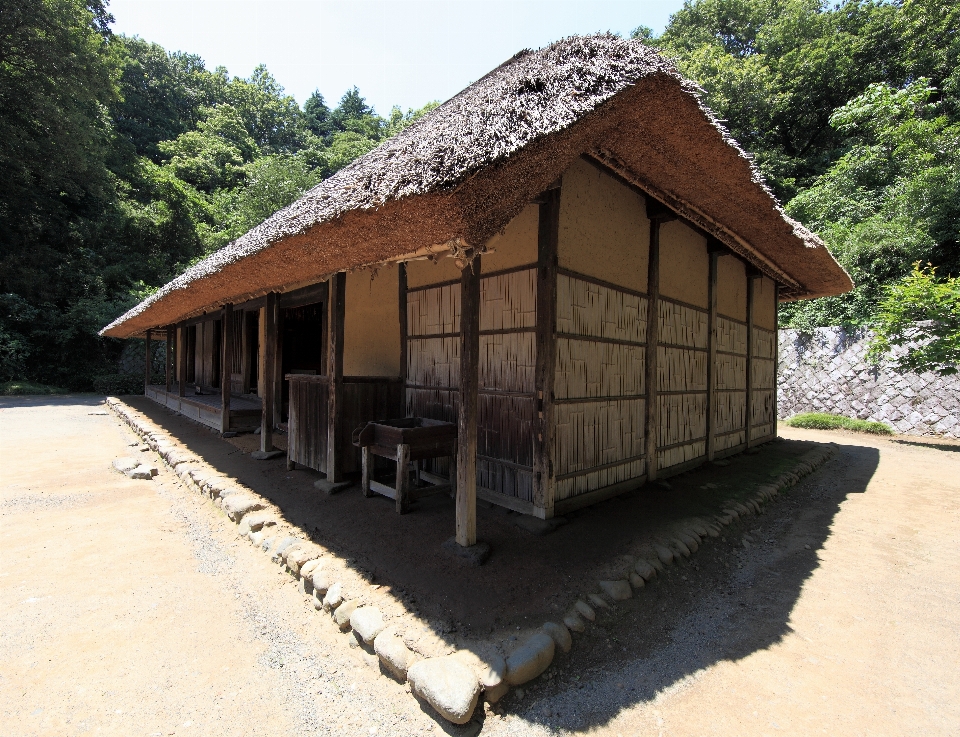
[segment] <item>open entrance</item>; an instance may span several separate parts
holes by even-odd
[[[281,325],[282,377],[288,374],[321,375],[325,373],[326,325],[324,303],[320,302],[281,310]],[[289,394],[288,382],[282,381],[282,421],[287,421],[288,416]]]

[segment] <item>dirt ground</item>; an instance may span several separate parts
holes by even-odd
[[[791,439],[723,467],[704,469],[583,512],[550,536],[535,537],[498,509],[480,510],[480,534],[495,550],[485,567],[470,570],[430,552],[452,533],[452,503],[441,498],[400,519],[388,500],[364,499],[355,491],[328,498],[313,492],[311,471],[285,472],[282,461],[256,463],[208,431],[145,403],[136,405],[222,469],[272,499],[292,521],[301,521],[327,545],[398,590],[427,615],[472,633],[507,626],[496,614],[508,606],[531,621],[554,615],[602,564],[679,517],[703,513],[789,465],[813,440],[838,442],[840,455],[722,541],[709,541],[696,554],[600,621],[542,677],[460,730],[437,720],[331,626],[309,608],[290,580],[244,542],[210,503],[185,490],[165,470],[152,482],[132,481],[109,469],[111,459],[128,453],[133,436],[92,397],[0,399],[0,648],[0,735],[153,734],[512,734],[955,734],[960,720],[956,662],[960,653],[960,495],[960,444],[907,438],[888,439],[782,428]],[[396,555],[413,541],[417,554]]]

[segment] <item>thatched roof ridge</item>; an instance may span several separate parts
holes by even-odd
[[[700,110],[727,151],[739,160],[771,218],[793,229],[794,236],[810,248],[823,249],[823,243],[805,228],[785,216],[752,161],[700,99],[701,89],[681,76],[673,62],[638,41],[607,34],[569,37],[536,51],[524,50],[398,134],[324,181],[250,231],[186,271],[102,330],[101,334],[132,335],[146,323],[164,324],[143,314],[166,299],[158,317],[169,322],[176,312],[173,303],[199,305],[197,298],[185,296],[185,291],[200,288],[200,281],[237,283],[237,263],[253,256],[258,263],[267,250],[282,243],[285,249],[268,258],[292,264],[309,251],[313,261],[325,260],[336,270],[346,254],[344,245],[317,239],[305,244],[317,231],[360,213],[386,213],[387,218],[417,220],[408,210],[396,215],[403,202],[419,197],[429,211],[429,199],[468,188],[474,176],[508,164],[525,148],[527,156],[536,142],[571,130],[578,122],[603,114],[620,94],[644,81],[659,78],[670,82]],[[434,202],[435,212],[420,216],[420,222],[453,218]],[[219,286],[207,305],[239,295]],[[478,215],[460,210],[461,223]],[[422,245],[445,242],[442,238]]]

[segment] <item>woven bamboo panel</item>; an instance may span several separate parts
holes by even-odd
[[[720,390],[746,390],[746,358],[727,354],[717,354],[714,375],[715,380],[714,388]]]
[[[661,447],[701,438],[706,435],[706,409],[707,399],[705,394],[691,394],[687,395],[669,395],[657,397],[660,404],[659,411],[658,446]]]
[[[746,326],[740,323],[718,316],[717,319],[717,350],[744,355],[746,354],[747,330]]]
[[[751,385],[753,389],[774,389],[776,378],[776,367],[773,359],[755,358],[752,361]]]
[[[480,330],[496,330],[522,328],[531,328],[536,326],[536,305],[537,285],[535,268],[481,279]]]
[[[721,451],[743,444],[745,441],[745,430],[741,430],[725,435],[717,436],[715,440],[715,451]]]
[[[563,333],[643,343],[646,339],[647,299],[561,274],[558,278],[557,291],[557,331]]]
[[[535,389],[536,345],[536,335],[532,331],[521,333],[508,333],[480,336],[480,357],[479,374],[480,388],[504,391],[533,393]]]
[[[763,425],[751,428],[751,439],[754,440],[765,438],[773,434],[773,423]]]
[[[558,399],[597,397],[637,396],[644,394],[645,347],[564,338],[557,338],[557,359],[554,383],[554,396]]]
[[[407,305],[408,335],[431,335],[455,333],[459,332],[460,314],[460,284],[444,286],[408,292]]]
[[[458,422],[458,392],[435,389],[419,389],[407,388],[406,393],[406,408],[405,417],[422,417],[450,422]]]
[[[644,399],[625,399],[581,404],[557,404],[554,410],[555,425],[553,450],[555,474],[563,475],[642,455],[644,451]]]
[[[453,387],[459,386],[459,360],[460,341],[459,337],[449,337],[447,338],[435,338],[413,339],[408,341],[407,362],[408,383],[424,386]]]
[[[566,499],[598,489],[642,476],[646,473],[645,460],[640,459],[623,464],[558,481],[556,485],[556,501]]]
[[[699,441],[688,444],[672,448],[658,452],[658,469],[666,468],[700,458],[704,456],[706,452],[706,446],[705,441]]]
[[[478,486],[498,492],[506,496],[515,497],[528,501],[533,501],[533,472],[513,468],[496,462],[483,459],[477,459],[477,482]]]
[[[708,355],[705,351],[687,350],[677,348],[658,346],[657,354],[658,391],[705,391],[707,387],[707,371]]]
[[[751,412],[751,426],[755,427],[772,423],[774,419],[776,411],[775,394],[774,390],[757,390],[752,393]]]
[[[534,398],[484,394],[478,396],[478,435],[477,454],[507,461],[532,468],[533,458],[534,424],[536,413],[536,402]],[[496,487],[487,487],[499,491]]]
[[[708,320],[708,315],[704,312],[666,300],[662,299],[659,302],[659,342],[705,349],[707,345],[709,329]]]
[[[776,342],[777,338],[775,332],[754,326],[753,331],[753,355],[758,358],[775,359]]]
[[[730,392],[722,391],[715,394],[714,422],[715,432],[718,434],[740,429],[745,426],[746,406],[746,392]]]

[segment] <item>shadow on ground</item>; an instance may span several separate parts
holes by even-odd
[[[288,520],[373,580],[386,586],[452,646],[483,637],[509,638],[509,632],[559,618],[576,597],[595,590],[595,583],[621,555],[636,552],[686,517],[716,515],[723,500],[747,498],[758,485],[790,468],[813,444],[792,440],[767,444],[755,454],[732,457],[727,467],[703,467],[569,515],[569,522],[547,536],[535,536],[515,523],[522,517],[495,507],[478,507],[478,537],[491,545],[493,553],[486,565],[475,569],[442,553],[441,546],[454,532],[454,504],[447,496],[428,497],[410,515],[398,516],[390,499],[364,498],[356,487],[331,497],[316,491],[312,483],[323,476],[310,470],[286,471],[284,459],[257,462],[217,434],[140,396],[125,399],[219,471],[234,477],[276,505]],[[833,517],[846,496],[863,492],[879,461],[877,449],[846,444],[841,450],[847,483],[823,483],[823,469],[770,505],[768,512],[727,529],[725,541],[708,539],[699,551],[610,613],[602,613],[567,656],[561,656],[544,676],[525,686],[525,703],[513,692],[498,708],[552,728],[585,729],[610,721],[624,706],[649,699],[680,679],[721,659],[736,659],[777,642],[789,629],[789,616],[804,582],[817,566],[817,550],[828,536]],[[619,672],[624,675],[618,693],[591,694],[588,679],[574,680],[586,672]],[[762,555],[764,561],[755,569],[742,557]],[[657,665],[633,672],[638,661]],[[787,533],[802,524],[803,536]],[[788,535],[789,545],[777,541]]]

